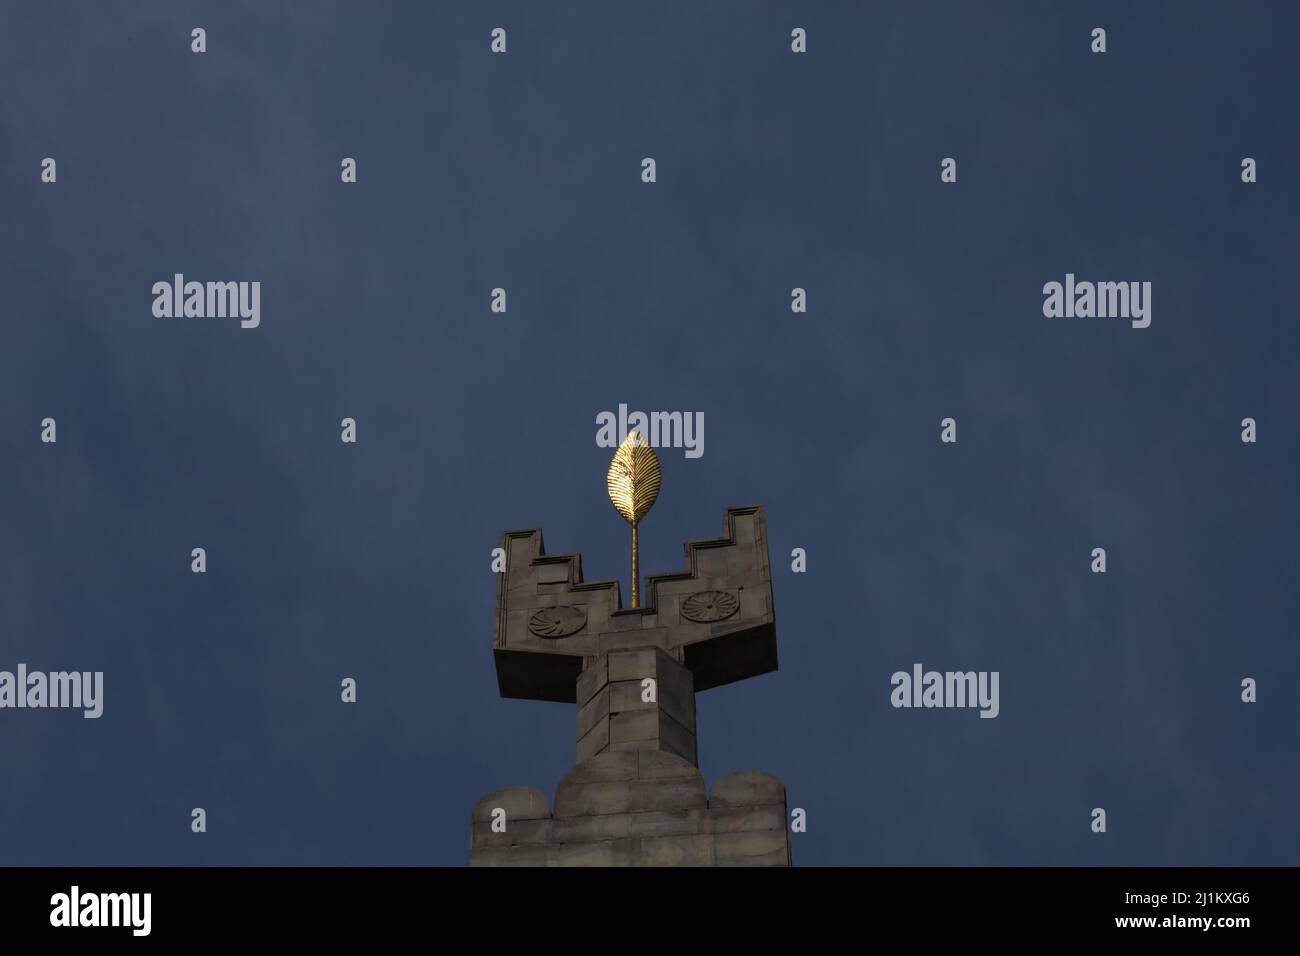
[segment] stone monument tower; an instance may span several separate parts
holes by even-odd
[[[638,587],[637,526],[658,495],[661,471],[653,450],[633,431],[616,452],[608,477],[611,501],[632,527],[632,601],[623,609],[619,581],[584,582],[580,555],[546,555],[539,529],[504,533],[506,567],[497,577],[493,646],[499,689],[502,697],[576,703],[577,762],[558,785],[553,809],[545,795],[529,787],[506,787],[481,797],[472,811],[470,866],[786,866],[790,864],[785,786],[771,774],[739,772],[719,779],[709,791],[697,766],[695,693],[777,669],[774,611],[763,512],[759,505],[726,509],[723,538],[685,543],[685,571],[648,577],[644,603]]]

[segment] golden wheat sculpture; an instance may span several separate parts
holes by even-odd
[[[639,608],[639,578],[638,525],[656,501],[661,486],[661,466],[657,455],[637,429],[628,434],[613,456],[607,475],[608,495],[615,509],[631,525],[631,608]]]

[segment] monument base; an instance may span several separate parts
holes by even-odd
[[[605,752],[575,765],[557,787],[554,812],[542,792],[525,786],[495,790],[476,802],[472,815],[470,866],[789,866],[791,862],[785,787],[775,776],[759,772],[739,772],[722,777],[707,794],[703,777],[692,763],[670,752],[651,749],[626,749]]]

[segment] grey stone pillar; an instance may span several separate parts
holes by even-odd
[[[589,658],[577,682],[577,759],[579,763],[608,751],[645,749],[668,751],[697,766],[694,684],[692,672],[659,647],[613,652]]]

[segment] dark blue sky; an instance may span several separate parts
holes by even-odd
[[[627,528],[607,502],[594,416],[617,407],[704,412],[705,455],[663,451],[664,491],[641,531],[644,573],[679,570],[682,540],[716,537],[727,504],[766,505],[781,670],[699,695],[700,762],[707,781],[742,768],[777,773],[810,829],[793,837],[795,864],[1294,864],[1300,862],[1297,610],[1297,183],[1300,14],[1283,3],[279,4],[5,2],[0,9],[0,669],[104,670],[105,713],[0,710],[0,864],[465,864],[473,801],[508,783],[552,791],[575,757],[572,706],[498,699],[492,661],[493,549],[503,529],[541,527],[550,552],[581,551],[588,579],[627,576]],[[1001,672],[1001,714],[892,709],[889,676],[914,664]],[[261,281],[261,323],[153,318],[151,284],[179,272],[192,279]],[[1153,283],[1152,323],[1043,317],[1041,288],[1066,276]],[[342,677],[359,680],[359,703],[338,702]],[[1107,28],[1109,53],[1089,53],[1092,27]],[[358,159],[359,183],[339,182],[342,157]],[[943,417],[958,419],[958,444],[938,442]],[[494,26],[508,29],[508,54],[488,52]],[[808,289],[809,313],[789,312],[793,286]],[[808,29],[809,54],[789,52],[794,26]],[[508,313],[488,312],[494,286],[508,288]],[[358,420],[358,444],[338,441],[343,416]],[[1243,156],[1259,161],[1259,183],[1240,183]],[[1090,809],[1107,808],[1108,833],[1090,833]],[[1239,701],[1244,676],[1259,680],[1259,703]],[[1107,548],[1108,573],[1089,573],[1092,548]],[[958,184],[938,181],[945,156],[958,159]],[[192,27],[207,28],[208,53],[190,53]],[[45,416],[58,420],[58,444],[38,441]],[[789,572],[793,547],[807,548],[808,573]],[[1239,441],[1244,416],[1258,420],[1258,444]],[[658,160],[658,183],[639,182],[644,156]],[[209,811],[209,833],[189,832],[196,806]],[[190,573],[190,549],[202,546],[210,571]],[[45,156],[58,160],[58,183],[39,182]]]

